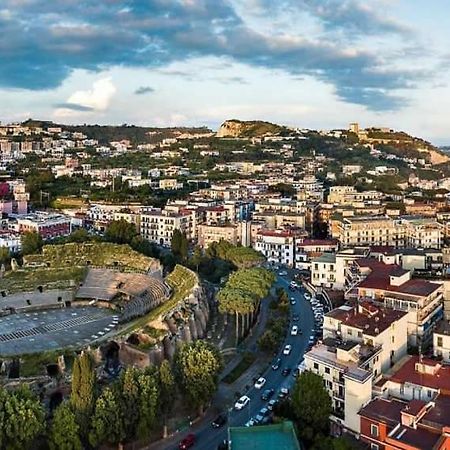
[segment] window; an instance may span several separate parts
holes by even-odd
[[[329,367],[325,367],[325,372],[326,374],[330,374],[330,368]]]
[[[371,429],[370,427],[371,434],[372,436],[377,437],[378,437],[379,433],[378,425],[372,424],[371,425]]]
[[[319,368],[319,367],[318,363],[314,363],[313,368],[314,366],[314,369],[318,370]]]
[[[437,346],[442,347],[443,345],[443,338],[441,337],[437,337]]]
[[[379,450],[379,448],[378,444],[372,443],[371,442],[371,446],[370,449],[373,450]]]
[[[347,330],[348,335],[352,336],[350,335],[352,335],[352,330],[350,329]]]

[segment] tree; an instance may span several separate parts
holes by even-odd
[[[178,381],[190,405],[198,410],[200,414],[203,414],[204,407],[211,399],[217,388],[218,380],[218,375],[222,366],[220,356],[216,349],[208,343],[202,340],[199,340],[192,343],[182,345],[175,354],[174,361],[175,372]]]
[[[91,430],[89,434],[89,442],[93,447],[97,447],[103,444],[117,444],[123,439],[125,434],[124,432],[123,419],[116,389],[107,386],[95,403],[94,413],[91,422]]]
[[[0,392],[0,416],[2,419],[0,430],[0,443],[2,449],[11,450],[20,450],[30,448],[33,442],[44,430],[45,412],[37,397],[35,397],[27,387],[23,387],[12,393],[7,393],[6,391]]]
[[[121,401],[121,406],[124,423],[124,430],[126,437],[132,437],[136,435],[136,430],[139,419],[139,395],[140,397],[138,378],[138,372],[136,368],[128,367],[122,376],[120,381]]]
[[[150,371],[146,371],[140,372],[138,376],[139,392],[139,400],[138,404],[139,414],[139,419],[137,427],[137,435],[141,438],[147,438],[155,425],[158,411],[159,389],[157,373]]]
[[[22,235],[21,241],[22,247],[22,251],[23,255],[33,254],[39,252],[43,246],[43,242],[42,238],[39,233],[33,232],[27,232]]]
[[[69,403],[61,403],[55,411],[52,423],[50,427],[48,439],[50,450],[81,450],[83,448],[79,434],[79,427],[76,421],[75,415],[72,410]]]
[[[163,416],[164,422],[164,437],[168,436],[167,435],[167,423],[166,425],[167,418],[173,408],[173,403],[175,398],[176,392],[176,387],[174,375],[170,364],[168,360],[164,360],[159,368],[160,396],[160,408]]]
[[[71,242],[80,243],[87,242],[91,240],[91,236],[86,229],[81,228],[72,232],[67,238],[67,242]]]
[[[70,400],[81,432],[84,436],[87,434],[89,419],[92,413],[94,402],[94,395],[95,375],[93,363],[91,355],[87,352],[83,352],[80,356],[75,359],[72,371],[72,387]]]
[[[328,436],[329,432],[329,418],[332,411],[332,404],[331,399],[324,386],[322,377],[310,371],[304,371],[298,378],[294,387],[292,397],[292,404],[293,410],[297,419],[302,439],[308,442],[312,443],[317,435]]]
[[[116,221],[112,221],[107,228],[105,232],[105,237],[108,241],[119,244],[130,244],[135,236],[138,234],[136,228],[136,226],[132,223],[130,223],[123,219]]]
[[[171,250],[173,255],[177,257],[179,257],[181,253],[182,238],[182,234],[180,230],[178,229],[174,229],[171,241]]]
[[[204,258],[203,257],[202,251],[200,247],[195,245],[194,249],[190,262],[191,266],[193,266],[198,273],[199,269],[200,264],[201,265]]]
[[[182,261],[186,261],[187,257],[188,257],[189,247],[189,243],[185,233],[182,233],[181,238],[180,253],[180,257]]]

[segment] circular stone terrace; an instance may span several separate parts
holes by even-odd
[[[7,272],[0,279],[0,356],[9,356],[43,352],[66,348],[82,348],[96,341],[108,339],[118,332],[119,323],[125,323],[143,315],[170,297],[170,288],[162,281],[160,261],[139,254],[128,247],[107,243],[91,244],[46,245],[41,254],[25,256],[25,266]]]

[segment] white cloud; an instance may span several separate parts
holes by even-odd
[[[84,91],[81,90],[74,93],[68,98],[67,103],[70,104],[79,105],[97,111],[105,111],[109,106],[117,90],[110,77],[95,81],[92,86],[92,89]]]
[[[67,101],[57,105],[58,107],[53,114],[56,118],[74,118],[84,116],[87,114],[99,113],[107,111],[113,98],[117,91],[116,87],[112,81],[111,77],[106,77],[93,82],[91,89],[85,90],[80,90],[76,91],[68,97]]]

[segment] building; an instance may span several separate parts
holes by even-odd
[[[19,233],[34,232],[39,233],[44,240],[69,235],[71,231],[71,222],[70,218],[64,215],[55,213],[49,213],[40,211],[35,213],[16,217],[14,222],[12,222],[12,227],[16,229]]]
[[[203,248],[207,248],[212,242],[219,242],[220,240],[224,240],[231,243],[231,244],[236,245],[240,242],[240,226],[231,224],[227,225],[213,225],[201,224],[197,226],[197,235],[198,245]]]
[[[387,264],[372,258],[363,258],[355,261],[346,269],[346,297],[360,300],[369,299],[391,309],[408,312],[408,338],[410,346],[425,346],[430,343],[434,326],[443,316],[443,288],[442,284],[411,278],[411,272],[402,268],[396,264]]]
[[[331,311],[324,316],[323,333],[323,338],[339,338],[345,341],[351,341],[381,347],[378,364],[373,370],[374,378],[385,372],[404,356],[407,352],[407,332],[408,320],[407,313],[403,311],[396,311],[381,307],[369,302],[364,302],[353,307],[345,305]]]
[[[2,231],[1,233],[0,231],[0,247],[5,247],[9,249],[10,254],[15,254],[20,252],[21,248],[21,239],[19,234],[11,232],[6,231]]]
[[[255,249],[263,254],[269,263],[274,264],[281,264],[293,267],[295,259],[295,235],[289,231],[274,231],[262,229],[257,233]]]
[[[159,245],[170,246],[174,230],[177,229],[186,234],[187,238],[190,239],[193,237],[193,212],[188,210],[181,210],[177,213],[172,211],[157,209],[145,211],[141,216],[140,228],[141,236],[144,238]]]
[[[359,192],[352,186],[331,186],[330,189],[329,194],[327,199],[327,203],[335,205],[352,205],[358,203],[376,204],[380,204],[384,198],[384,194],[380,192],[376,191],[367,191]]]
[[[315,346],[305,355],[306,368],[323,377],[325,386],[332,399],[333,409],[332,420],[336,426],[357,434],[361,431],[358,413],[363,406],[372,399],[373,383],[381,378],[383,371],[406,355],[407,329],[406,313],[377,307],[368,303],[356,307],[344,306],[336,309],[325,315],[324,322],[324,334],[323,343]]]
[[[311,263],[311,285],[332,288],[336,281],[336,255],[329,253],[323,253],[322,255],[316,258],[312,258]]]
[[[370,450],[421,450],[425,449],[446,450],[450,448],[450,422],[447,412],[450,407],[450,397],[440,395],[432,402],[417,400],[404,401],[394,398],[376,398],[363,407],[359,413],[361,425],[360,439],[369,445]]]
[[[445,363],[450,364],[450,322],[444,318],[436,327],[433,332],[433,352],[434,356]]]
[[[253,427],[230,427],[229,432],[229,450],[264,450],[268,449],[273,450],[300,450],[301,448],[294,429],[292,422],[286,421],[278,424]]]

